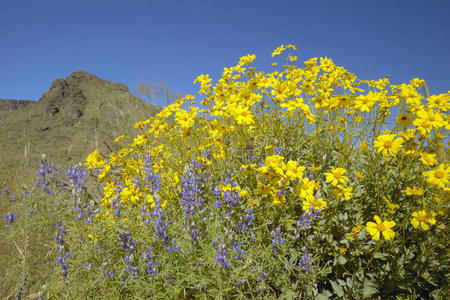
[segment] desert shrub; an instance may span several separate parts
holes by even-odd
[[[447,223],[450,170],[447,148],[449,93],[429,96],[423,80],[414,79],[408,84],[392,85],[387,77],[376,81],[361,80],[328,58],[310,58],[300,67],[295,66],[294,45],[275,48],[272,58],[287,53],[284,67],[269,73],[259,72],[252,66],[255,55],[242,56],[236,66],[224,69],[222,76],[214,86],[209,75],[200,75],[193,83],[200,83],[199,100],[191,94],[166,107],[154,117],[135,124],[143,132],[136,137],[120,136],[115,141],[122,149],[107,155],[95,151],[86,159],[86,167],[95,175],[102,190],[98,198],[80,190],[66,197],[65,219],[58,218],[55,227],[60,236],[56,264],[69,289],[56,292],[60,293],[138,298],[312,298],[368,298],[443,297],[448,291],[448,247]]]

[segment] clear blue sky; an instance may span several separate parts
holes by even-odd
[[[271,52],[278,45],[291,43],[298,46],[299,61],[316,56],[329,56],[338,64],[357,74],[362,79],[377,79],[389,74],[392,83],[398,84],[416,77],[425,79],[432,93],[443,93],[450,90],[450,0],[445,0],[333,1],[263,1],[194,1],[130,1],[108,0],[48,1],[0,0],[0,98],[31,99],[38,100],[56,78],[65,78],[73,71],[84,70],[111,81],[124,83],[133,91],[140,80],[163,80],[174,90],[184,93],[196,93],[198,88],[191,83],[198,75],[207,73],[217,78],[224,68],[235,64],[240,56],[252,53],[256,55],[255,66],[262,70],[270,70]]]

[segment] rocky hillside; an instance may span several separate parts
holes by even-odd
[[[126,86],[120,83],[113,83],[83,71],[76,71],[64,79],[56,79],[38,101],[14,100],[0,100],[0,169],[8,171],[0,173],[0,187],[24,178],[33,168],[35,171],[42,153],[48,155],[51,161],[66,165],[83,161],[88,154],[97,148],[104,153],[108,153],[108,147],[114,147],[113,141],[118,135],[125,134],[135,135],[133,124],[138,121],[148,119],[160,109],[131,94]]]
[[[24,100],[4,99],[0,99],[0,114],[4,113],[21,108],[22,108],[35,103],[35,101],[29,100]]]

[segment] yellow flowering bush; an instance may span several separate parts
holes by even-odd
[[[295,45],[282,46],[273,51],[272,58],[285,62],[283,67],[270,73],[258,71],[252,66],[255,55],[243,56],[235,66],[225,69],[216,83],[207,75],[199,75],[193,84],[199,84],[199,98],[189,95],[164,108],[155,116],[136,124],[141,133],[135,138],[121,136],[115,141],[123,147],[106,158],[94,151],[85,162],[89,168],[97,168],[103,191],[92,232],[91,244],[107,246],[116,232],[125,232],[135,242],[133,256],[153,257],[151,267],[145,271],[144,263],[135,258],[126,265],[148,275],[140,277],[129,272],[123,284],[129,289],[139,286],[148,286],[147,292],[154,297],[160,291],[174,296],[203,294],[230,297],[286,296],[359,298],[366,297],[387,297],[417,293],[429,296],[439,284],[446,282],[446,237],[450,167],[448,163],[448,142],[450,93],[428,96],[424,80],[414,79],[408,84],[392,85],[387,77],[377,80],[360,80],[352,73],[327,58],[311,58],[296,67]]]

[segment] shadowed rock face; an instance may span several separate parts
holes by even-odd
[[[0,99],[0,114],[25,107],[31,104],[32,105],[36,103],[36,101],[30,100],[22,100],[4,99]]]
[[[64,120],[64,125],[72,125],[76,124],[81,116],[83,115],[87,100],[82,91],[77,85],[69,81],[62,79],[56,79],[52,84],[48,92],[44,93],[39,102],[35,110],[37,114],[45,114],[53,116],[62,112],[64,112],[65,119]]]
[[[94,75],[83,71],[76,71],[71,74],[65,79],[56,79],[52,84],[49,90],[43,94],[35,110],[38,115],[43,114],[54,116],[63,113],[64,117],[63,125],[67,125],[71,126],[77,124],[81,116],[83,116],[87,102],[87,98],[83,92],[83,86],[100,86],[102,89],[129,92],[128,88],[124,85],[120,83],[112,83],[109,81],[101,79]]]

